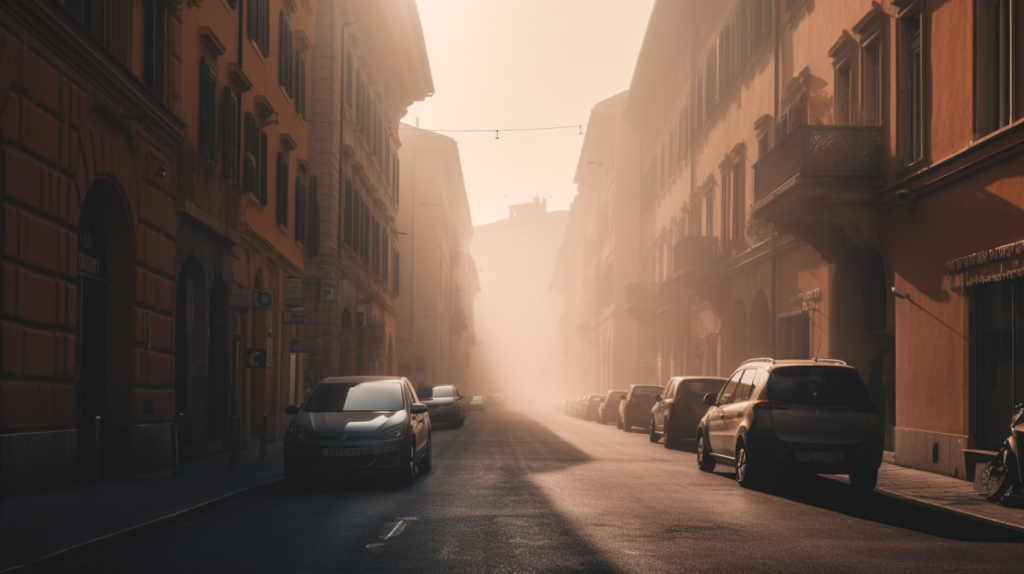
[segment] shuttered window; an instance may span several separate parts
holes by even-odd
[[[237,181],[238,151],[238,115],[239,111],[238,100],[231,88],[225,87],[223,91],[222,101],[223,137],[223,162],[222,169],[224,177],[230,181]]]
[[[268,202],[267,160],[267,134],[261,130],[260,133],[260,154],[258,159],[260,190],[260,204],[265,207]]]
[[[306,244],[306,219],[307,215],[306,192],[306,187],[301,178],[296,178],[295,183],[295,239],[297,243]]]
[[[216,148],[217,144],[216,137],[216,78],[212,68],[205,59],[201,57],[199,69],[200,74],[199,83],[200,88],[199,107],[199,132],[200,140],[199,144],[201,156],[206,164],[211,167],[215,166],[216,160]]]
[[[295,62],[294,57],[293,36],[289,21],[284,11],[281,11],[279,17],[279,82],[289,96],[293,96],[294,92],[294,80],[293,67]]]
[[[244,129],[243,190],[256,197],[260,189],[259,178],[260,139],[261,130],[258,123],[252,114],[247,112],[244,117]]]
[[[296,51],[295,63],[295,109],[298,116],[305,118],[305,62],[303,53]]]
[[[259,47],[260,51],[264,57],[269,57],[270,53],[270,48],[269,19],[270,15],[269,6],[269,0],[249,0],[248,7],[248,30],[250,39]]]
[[[353,192],[351,180],[346,179],[344,191],[344,243],[352,250],[354,238],[353,233],[354,229],[353,206]]]
[[[286,228],[288,227],[289,178],[288,168],[289,168],[287,155],[281,152],[277,152],[277,223]]]
[[[310,205],[309,214],[308,236],[307,251],[310,257],[317,257],[320,247],[320,214],[318,201],[317,184],[317,178],[313,177],[310,183],[307,200]]]
[[[165,97],[165,68],[166,46],[166,12],[164,3],[157,0],[147,0],[144,5],[143,58],[143,77],[145,86],[159,99],[163,101]]]

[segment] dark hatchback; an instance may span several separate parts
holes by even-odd
[[[669,382],[664,393],[655,397],[657,402],[652,409],[649,433],[651,442],[655,442],[664,436],[666,448],[679,448],[683,440],[693,440],[693,432],[709,408],[704,402],[704,397],[709,393],[717,394],[725,386],[727,379],[720,377],[674,377]]]
[[[432,424],[447,424],[457,428],[463,426],[466,416],[467,407],[465,399],[454,385],[442,385],[444,386],[424,387],[417,389],[417,394],[421,402],[428,407]]]
[[[287,430],[284,443],[285,478],[289,487],[295,489],[307,486],[310,480],[320,477],[341,477],[359,474],[390,474],[404,484],[412,483],[417,474],[430,471],[432,461],[431,422],[427,407],[419,402],[414,390],[407,379],[395,377],[334,377],[322,380],[302,405],[290,405],[285,412],[294,416]]]
[[[664,392],[664,387],[655,385],[632,385],[630,389],[620,402],[619,412],[620,416],[620,428],[629,433],[633,427],[639,427],[646,428],[649,422],[651,411],[656,402],[655,396],[659,395]]]

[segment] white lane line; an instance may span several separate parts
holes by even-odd
[[[368,548],[373,548],[382,546],[385,544],[383,543],[369,543],[371,544],[367,544],[365,548],[370,549]]]
[[[404,530],[407,522],[403,519],[398,522],[395,526],[383,539],[386,540],[398,535]]]

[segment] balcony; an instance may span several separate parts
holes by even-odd
[[[754,204],[751,211],[753,216],[771,222],[781,234],[790,234],[809,243],[829,259],[850,242],[862,245],[873,245],[876,230],[873,215],[874,193],[881,185],[882,128],[872,126],[838,126],[804,125],[796,128],[754,164]]]
[[[680,286],[686,289],[693,289],[710,279],[716,272],[719,238],[706,236],[687,236],[681,238],[675,245],[673,249],[674,270],[673,279]]]

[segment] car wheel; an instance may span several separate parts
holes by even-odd
[[[703,433],[699,433],[697,440],[697,460],[700,471],[709,472],[714,471],[716,464],[715,459],[711,456]]]
[[[620,430],[623,429],[623,425],[621,419],[616,421],[616,428]]]
[[[430,472],[432,468],[432,438],[428,436],[426,451],[422,459],[418,465],[418,471],[425,474]]]
[[[867,493],[873,491],[877,483],[878,473],[878,468],[859,468],[853,470],[849,476],[851,486],[858,491]]]
[[[623,417],[622,425],[622,429],[627,433],[631,431],[632,427],[628,419],[628,417]]]
[[[660,439],[660,435],[656,432],[655,427],[653,416],[649,422],[649,440],[653,443],[657,443]]]
[[[745,488],[753,488],[761,478],[759,466],[750,459],[748,450],[745,444],[741,442],[737,447],[735,463],[735,471],[736,481]]]
[[[416,476],[417,466],[415,458],[415,437],[412,437],[410,444],[407,448],[407,452],[403,457],[400,464],[401,467],[398,473],[398,481],[401,486],[406,486],[411,485],[414,481]]]
[[[665,419],[664,428],[665,448],[670,449],[676,449],[680,446],[679,442],[680,442],[675,433],[671,433],[671,428],[669,420]]]

